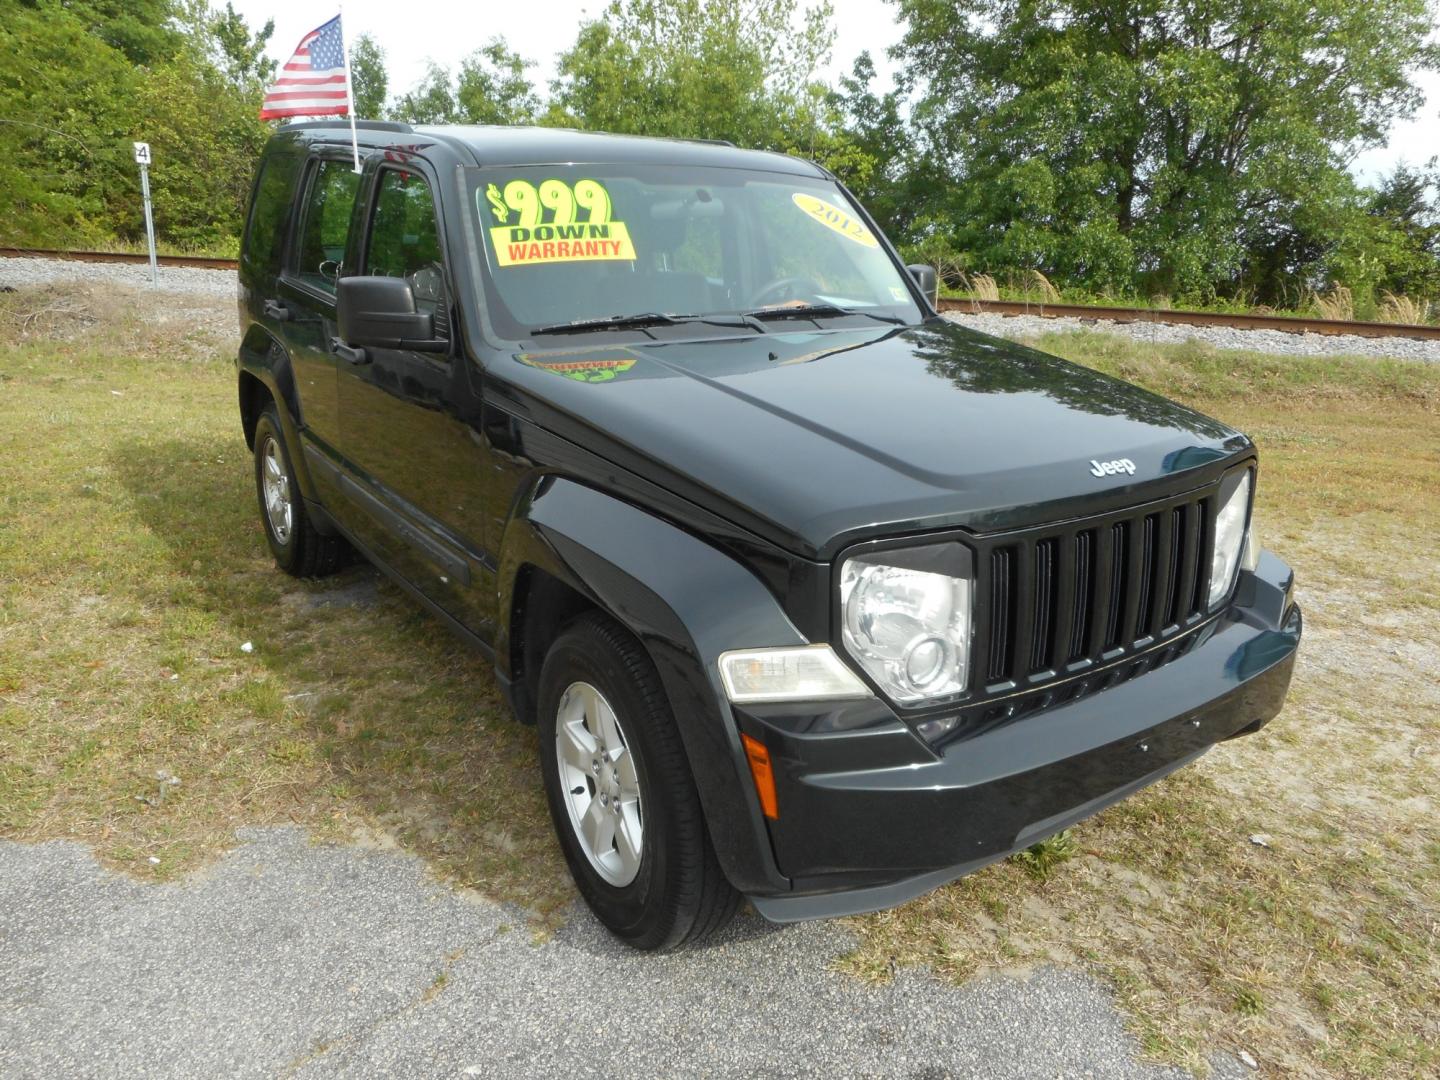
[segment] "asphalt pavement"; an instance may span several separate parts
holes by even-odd
[[[666,956],[639,955],[618,945],[579,906],[557,934],[538,942],[519,912],[434,880],[417,857],[395,851],[314,845],[297,829],[251,829],[221,861],[179,883],[143,884],[102,868],[80,843],[0,844],[0,1077],[249,1077],[253,1076],[578,1077],[798,1076],[1186,1078],[1189,1074],[1139,1063],[1137,1045],[1102,985],[1077,971],[1048,967],[1024,979],[992,975],[957,988],[922,971],[901,971],[890,984],[874,987],[830,970],[850,940],[843,926],[829,922],[776,928],[749,914],[710,947]],[[1216,1055],[1216,1076],[1247,1077],[1250,1071],[1229,1055]]]

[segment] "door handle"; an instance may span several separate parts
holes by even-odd
[[[282,302],[266,299],[263,304],[263,311],[266,316],[277,321],[288,321],[291,317],[291,312],[287,305]]]
[[[331,338],[332,350],[339,356],[351,364],[359,366],[370,362],[370,358],[364,348],[351,347],[339,338]]]

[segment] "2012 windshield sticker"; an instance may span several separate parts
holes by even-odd
[[[837,206],[810,194],[797,192],[791,195],[793,203],[814,220],[856,243],[868,248],[879,248],[879,242],[872,232],[860,221]]]
[[[566,262],[610,260],[633,260],[637,257],[625,222],[611,220],[612,207],[608,192],[597,180],[581,179],[572,186],[553,177],[536,185],[524,180],[512,180],[502,188],[490,182],[482,194],[490,212],[499,223],[489,229],[497,266],[501,267]],[[586,220],[577,220],[582,209]],[[483,203],[479,208],[482,215],[487,208]],[[477,204],[482,193],[477,189]]]

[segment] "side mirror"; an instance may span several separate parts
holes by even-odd
[[[341,340],[353,347],[365,346],[433,352],[447,351],[449,342],[435,339],[432,314],[417,310],[413,289],[405,279],[379,276],[342,277],[337,284],[337,329]]]
[[[929,301],[932,307],[938,310],[938,275],[936,269],[932,266],[921,264],[906,265],[907,270]]]

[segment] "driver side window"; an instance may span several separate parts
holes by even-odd
[[[296,273],[302,281],[334,296],[341,262],[344,257],[351,217],[360,180],[348,161],[321,159],[316,165],[307,194],[304,218],[298,249]]]
[[[387,168],[380,175],[370,222],[363,274],[406,278],[411,284],[419,310],[434,314],[436,337],[448,337],[449,320],[444,281],[443,265],[435,211],[428,184],[421,175],[401,169]]]

